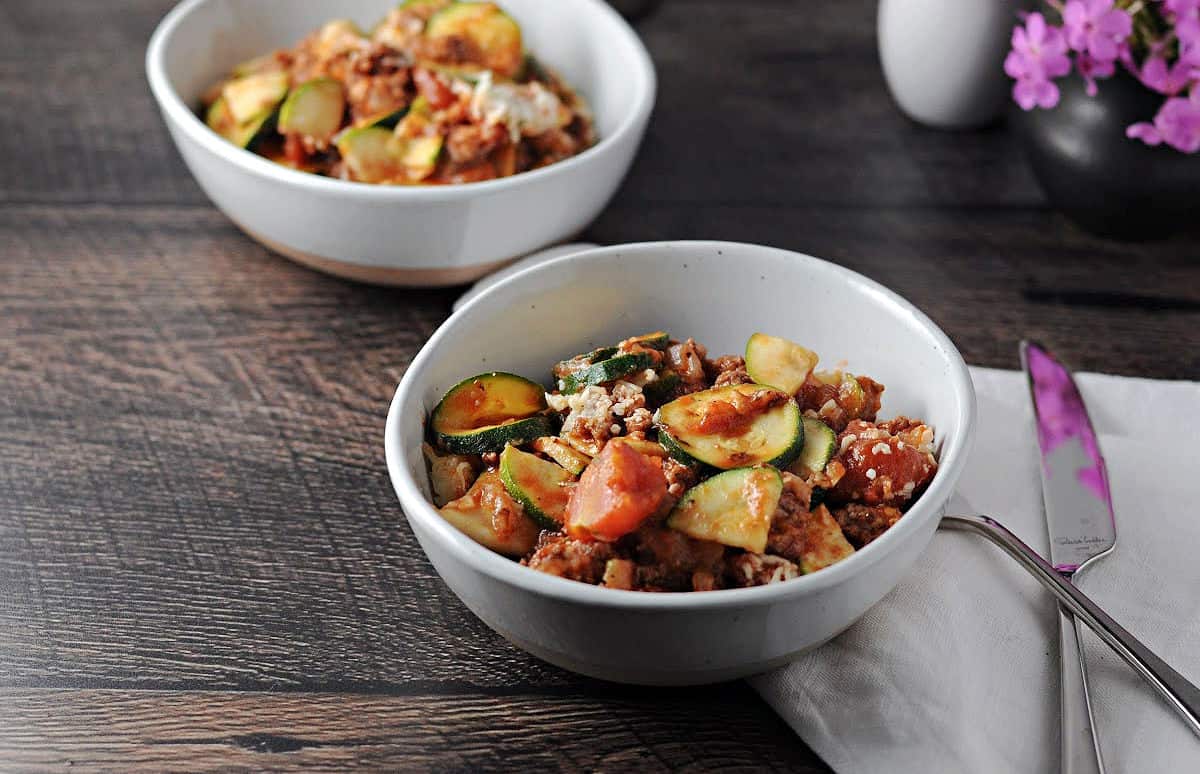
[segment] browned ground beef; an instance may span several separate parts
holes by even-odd
[[[744,358],[730,355],[720,357],[714,360],[706,362],[706,371],[711,379],[714,387],[751,383],[753,382],[746,370]]]
[[[833,515],[848,541],[857,548],[864,546],[882,534],[902,517],[902,512],[897,508],[889,506],[870,506],[854,503],[832,510]]]
[[[375,43],[365,52],[354,58],[347,74],[345,86],[352,117],[356,121],[384,115],[397,111],[409,105],[413,96],[410,63],[406,55],[386,45]]]
[[[603,576],[606,562],[615,555],[611,545],[605,542],[577,540],[561,533],[542,531],[532,556],[522,562],[532,568],[553,575],[592,584],[598,584]]]
[[[625,540],[631,545],[632,558],[637,562],[637,587],[646,590],[688,591],[693,589],[694,575],[701,573],[700,583],[721,577],[723,573],[724,546],[716,543],[696,540],[672,529],[649,526],[641,529]]]
[[[677,499],[689,488],[695,485],[698,481],[699,476],[695,468],[684,464],[673,458],[668,457],[663,460],[663,469],[668,485],[668,494]]]
[[[803,553],[807,519],[811,500],[811,487],[795,476],[787,472],[783,473],[785,485],[777,510],[773,517],[768,538],[767,551],[798,563]]]

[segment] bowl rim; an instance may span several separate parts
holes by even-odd
[[[404,373],[391,402],[385,424],[385,457],[390,478],[407,520],[414,520],[456,560],[487,576],[542,596],[575,603],[632,610],[693,610],[769,604],[834,586],[880,561],[948,501],[963,469],[975,437],[976,400],[972,379],[963,358],[948,336],[926,315],[900,295],[877,282],[845,267],[802,253],[767,246],[724,241],[684,240],[634,243],[587,249],[534,265],[495,284],[448,317],[425,344]],[[616,253],[627,255],[676,248],[710,250],[756,250],[796,259],[859,284],[881,301],[912,317],[948,356],[953,394],[958,397],[957,421],[961,431],[944,442],[935,480],[908,513],[918,517],[898,525],[846,559],[822,571],[777,584],[706,592],[652,593],[604,588],[542,573],[519,564],[474,542],[440,517],[409,474],[400,431],[400,419],[404,406],[417,399],[420,376],[440,342],[449,338],[456,322],[492,295],[539,272],[572,262],[592,260]]]
[[[165,15],[153,32],[145,52],[145,68],[151,91],[166,119],[180,129],[188,138],[225,162],[252,174],[283,184],[307,189],[315,194],[332,194],[379,202],[439,202],[460,200],[478,195],[502,192],[513,187],[568,174],[595,158],[638,138],[641,126],[648,120],[656,99],[657,79],[652,59],[640,38],[623,18],[603,0],[571,0],[591,7],[598,13],[607,15],[635,52],[631,66],[621,77],[634,77],[635,95],[630,108],[612,133],[601,136],[595,144],[575,156],[528,172],[486,181],[445,185],[391,186],[340,180],[291,169],[227,142],[204,124],[174,89],[166,75],[165,60],[168,43],[186,18],[198,8],[216,0],[182,0]]]

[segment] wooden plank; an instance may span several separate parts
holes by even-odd
[[[0,769],[28,772],[65,770],[144,772],[169,770],[344,771],[352,767],[413,771],[545,770],[728,771],[819,772],[799,744],[776,744],[791,732],[742,684],[699,691],[607,691],[582,699],[570,696],[523,694],[456,696],[413,694],[400,696],[297,693],[177,692],[94,690],[12,690],[0,692]],[[700,701],[706,704],[703,716],[696,709]]]

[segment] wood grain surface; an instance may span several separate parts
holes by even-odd
[[[522,654],[481,625],[439,581],[403,520],[383,468],[382,421],[395,384],[461,289],[409,291],[372,288],[328,278],[287,262],[248,240],[210,206],[179,160],[157,114],[141,71],[144,44],[170,0],[12,0],[0,6],[0,645],[0,768],[23,771],[319,768],[660,770],[719,768],[825,770],[819,760],[742,684],[669,691],[618,687],[573,676]],[[659,66],[659,105],[634,172],[586,237],[604,243],[679,238],[719,238],[766,243],[823,256],[883,281],[926,309],[973,363],[1015,368],[1017,339],[1032,334],[1055,346],[1077,367],[1146,376],[1200,378],[1200,269],[1195,232],[1153,244],[1129,245],[1090,238],[1047,209],[1005,127],[949,135],[915,126],[897,113],[884,90],[874,47],[874,2],[854,0],[819,14],[788,0],[668,0],[637,25]]]

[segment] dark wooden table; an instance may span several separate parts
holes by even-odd
[[[441,584],[405,524],[384,471],[381,426],[392,391],[417,349],[445,316],[457,291],[385,290],[345,283],[292,265],[248,240],[211,207],[183,167],[156,113],[141,70],[144,43],[171,0],[11,0],[0,8],[0,743],[0,769],[344,768],[352,764],[420,769],[645,769],[738,767],[823,771],[817,759],[743,683],[688,690],[644,690],[584,680],[533,660],[486,629]],[[655,117],[634,172],[588,236],[603,243],[692,237],[744,240],[798,249],[842,263],[893,287],[933,315],[972,363],[1015,368],[1015,343],[1026,334],[1049,340],[1078,367],[1158,377],[1200,378],[1200,267],[1195,234],[1136,247],[1090,238],[1047,209],[1007,130],[948,135],[917,127],[898,114],[885,92],[876,58],[872,1],[855,0],[826,11],[787,0],[671,0],[638,25],[658,65],[662,85]]]

